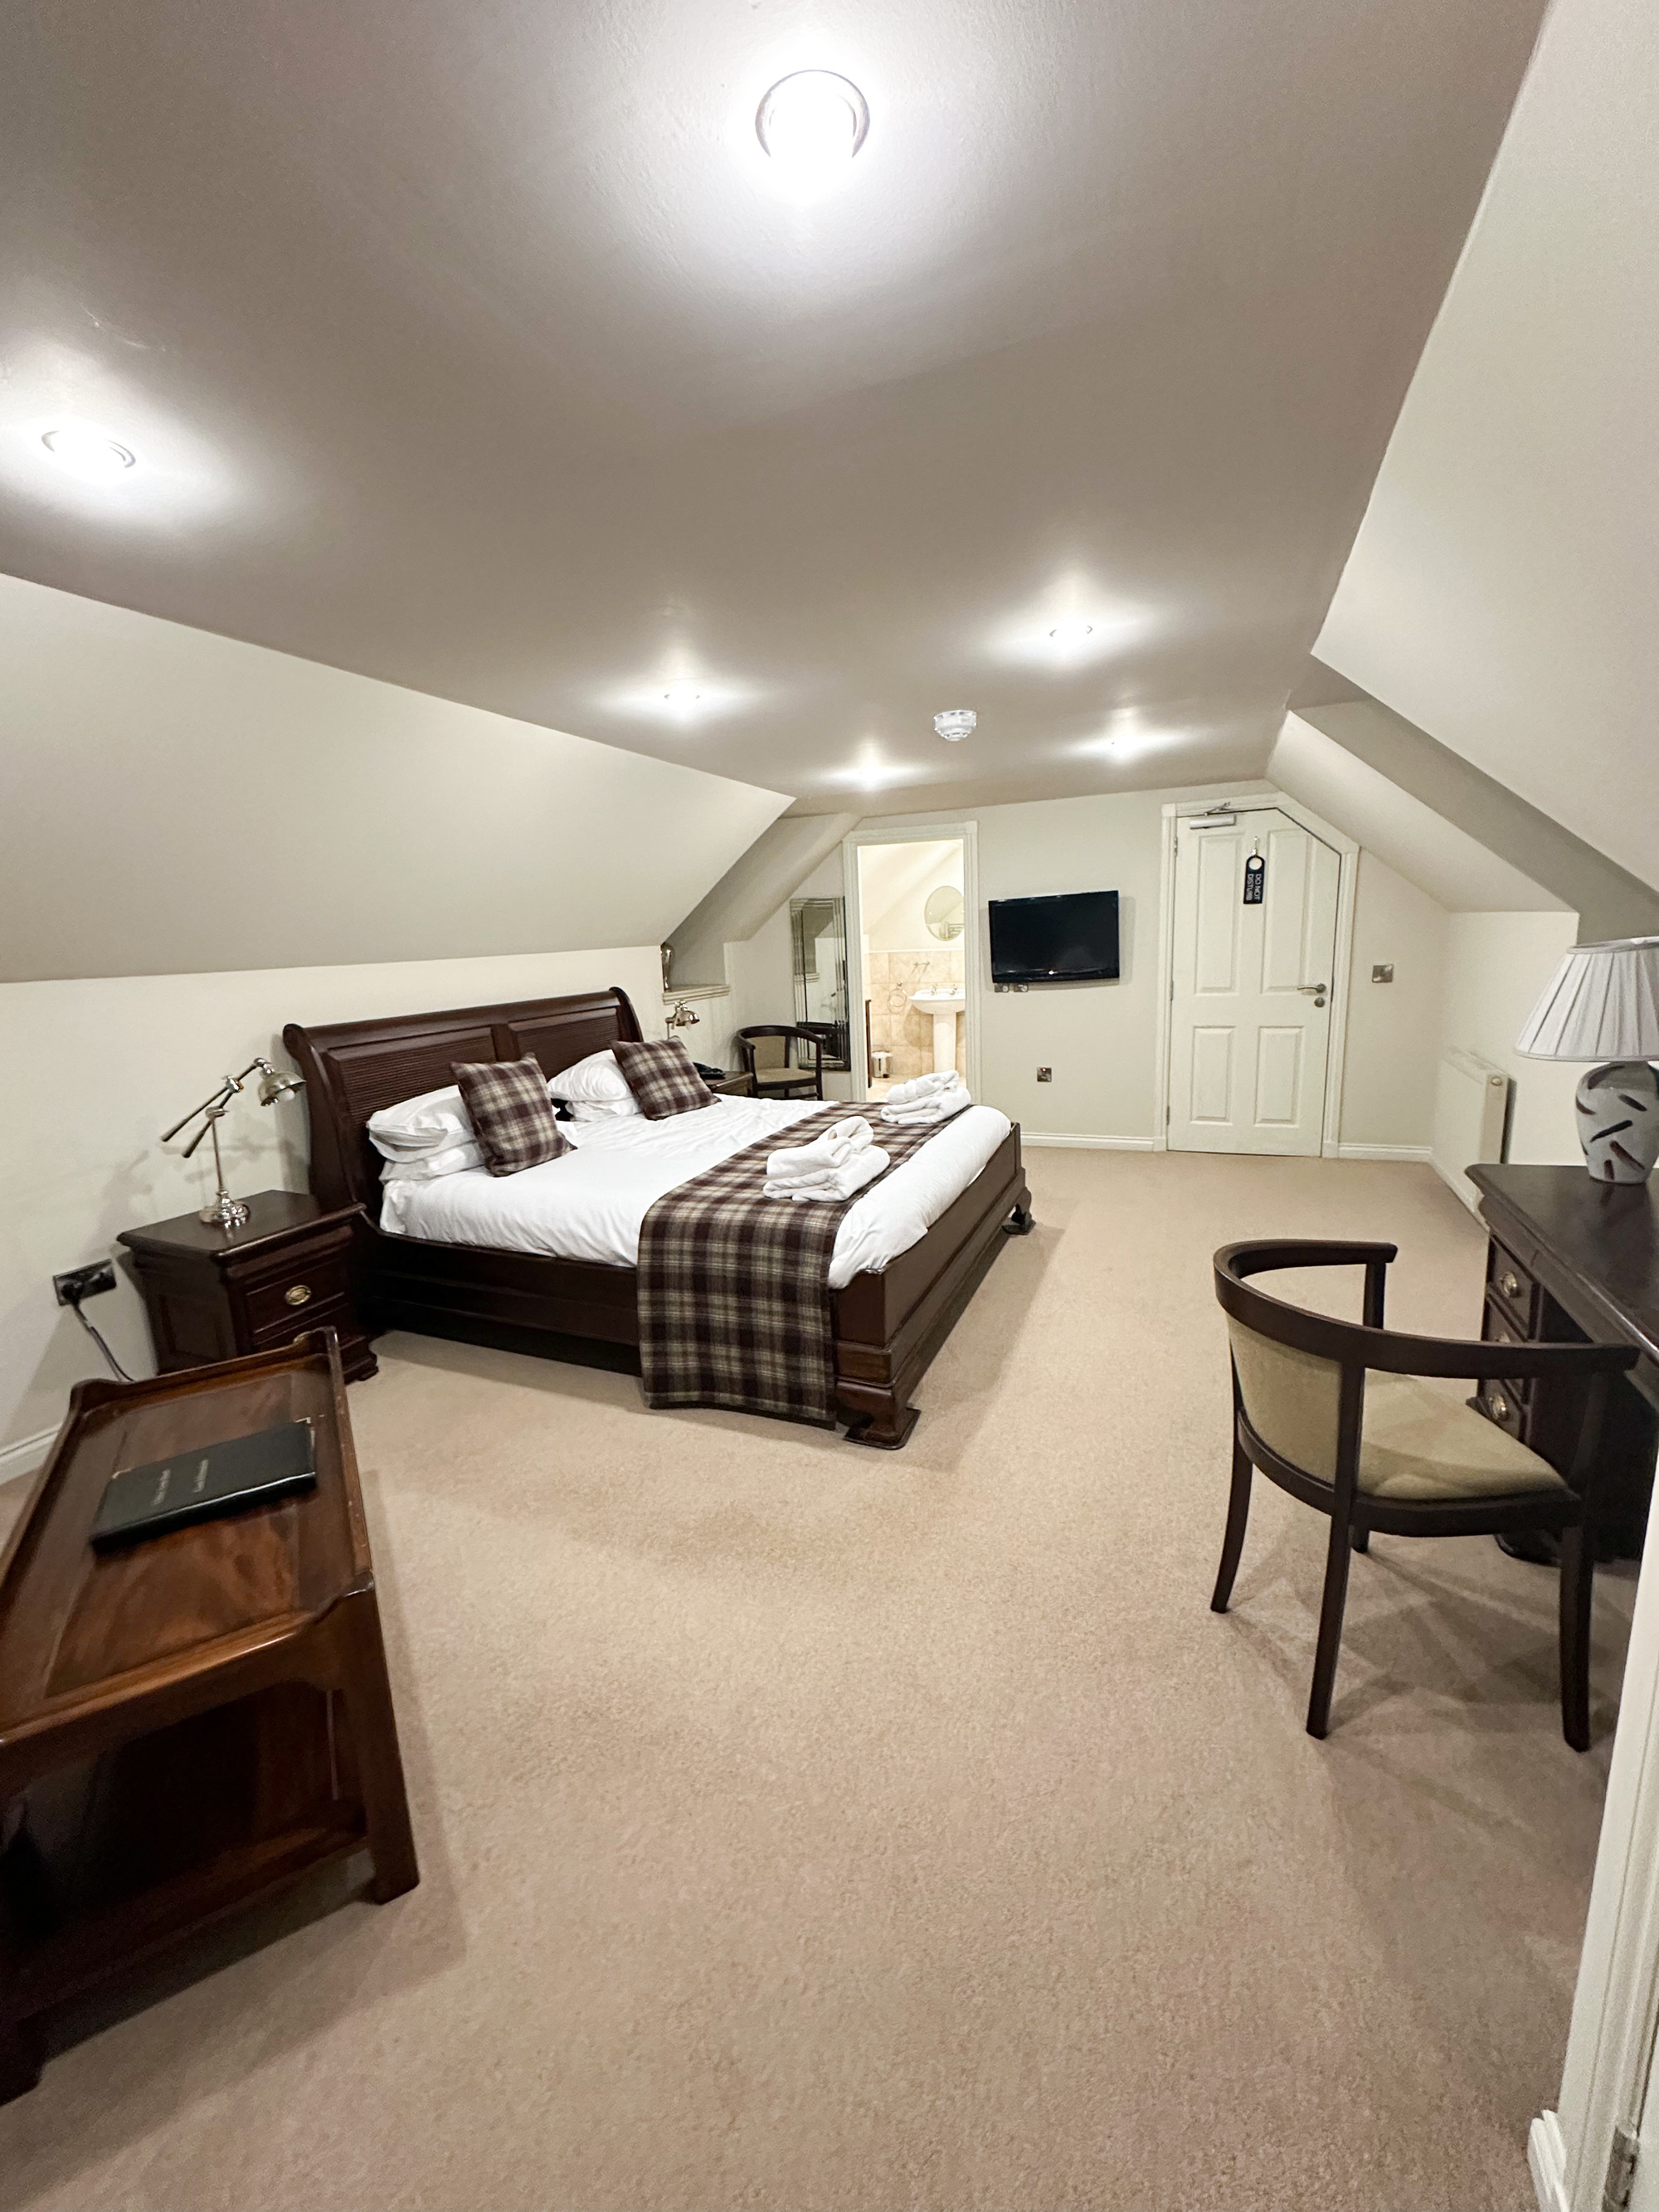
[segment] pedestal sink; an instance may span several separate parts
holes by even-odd
[[[909,1005],[918,1012],[932,1017],[933,1027],[933,1066],[935,1072],[954,1071],[957,1064],[957,1018],[965,1007],[965,990],[942,988],[920,989],[910,994]]]

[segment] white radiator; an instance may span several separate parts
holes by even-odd
[[[1470,1164],[1502,1161],[1504,1153],[1510,1077],[1475,1054],[1456,1048],[1447,1048],[1438,1067],[1432,1138],[1432,1164],[1446,1183],[1474,1211],[1478,1211],[1480,1194],[1463,1170]]]

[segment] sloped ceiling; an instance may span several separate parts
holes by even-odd
[[[1271,754],[1267,772],[1270,781],[1361,844],[1450,912],[1565,910],[1565,904],[1455,824],[1311,724],[1290,714]]]
[[[912,811],[935,793],[963,801],[1233,777],[1261,768],[1478,197],[1536,28],[1540,0],[1117,0],[1117,4],[757,0],[43,0],[13,15],[0,95],[9,208],[0,316],[0,564],[48,584],[790,794],[808,809]],[[784,198],[753,131],[761,93],[799,66],[845,70],[869,99],[870,136],[837,194],[805,206]],[[66,410],[106,424],[140,460],[113,486],[81,487],[42,457],[40,424]],[[966,745],[940,744],[931,717],[959,704],[981,715]],[[1092,622],[1087,641],[1060,656],[1048,633],[1069,617]],[[683,719],[662,719],[667,684],[700,694]]]
[[[0,576],[0,749],[6,799],[0,807],[0,981],[281,968],[656,944],[784,806],[782,795]]]
[[[1651,885],[1659,879],[1659,275],[1658,12],[1649,0],[1555,0],[1495,166],[1479,217],[1413,384],[1316,649],[1322,659]]]

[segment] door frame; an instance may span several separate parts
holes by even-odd
[[[867,1100],[867,1042],[864,1014],[866,990],[862,949],[862,909],[858,854],[866,846],[949,841],[960,842],[963,848],[965,1051],[968,1089],[975,1098],[981,1097],[981,928],[978,890],[977,821],[972,818],[936,821],[899,817],[852,831],[842,840],[843,883],[848,919],[848,1021],[851,1094],[854,1103]]]
[[[1559,2105],[1534,2118],[1528,2133],[1528,2160],[1540,2212],[1599,2212],[1616,2123],[1640,2121],[1659,2002],[1659,1536],[1657,1530],[1645,1546],[1627,1654],[1589,1905],[1575,1990]]]
[[[1173,996],[1176,838],[1182,817],[1277,810],[1337,853],[1339,866],[1335,942],[1331,979],[1331,1012],[1321,1133],[1321,1157],[1338,1158],[1357,880],[1360,846],[1310,810],[1282,793],[1258,792],[1241,798],[1167,802],[1162,807],[1155,1110],[1153,1151],[1167,1152],[1170,1095],[1170,1054],[1172,1040],[1170,1010]]]

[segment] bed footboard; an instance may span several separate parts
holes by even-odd
[[[906,1443],[920,1415],[907,1401],[998,1255],[1004,1232],[1027,1233],[1032,1224],[1020,1147],[1020,1129],[1017,1123],[981,1172],[919,1243],[881,1274],[862,1273],[835,1296],[836,1395],[848,1421],[848,1441],[878,1449],[898,1449]]]

